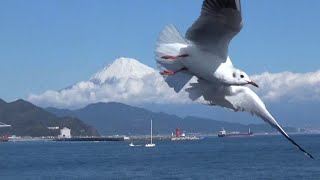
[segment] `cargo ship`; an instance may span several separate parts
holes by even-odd
[[[250,129],[249,127],[248,133],[242,133],[236,132],[228,133],[223,129],[219,132],[218,137],[249,137],[254,136],[253,132],[250,131]]]

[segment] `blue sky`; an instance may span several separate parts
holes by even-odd
[[[61,89],[82,80],[86,80],[97,71],[117,58],[122,56],[135,58],[147,65],[155,67],[153,56],[154,45],[158,34],[165,24],[173,23],[184,33],[187,29],[199,15],[202,1],[198,0],[141,0],[75,1],[42,1],[38,0],[24,1],[9,0],[0,2],[0,81],[2,85],[0,92],[0,98],[10,101],[19,98],[25,98],[31,93],[40,93],[49,89]],[[251,74],[259,74],[266,71],[271,72],[289,71],[294,72],[310,72],[320,69],[319,54],[319,49],[320,15],[320,1],[313,0],[307,2],[295,1],[259,1],[243,0],[242,5],[244,21],[244,27],[240,33],[231,43],[230,55],[235,65]]]

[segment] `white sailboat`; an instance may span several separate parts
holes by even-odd
[[[151,139],[150,144],[146,144],[145,147],[155,147],[155,144],[152,143],[152,119],[151,122]]]

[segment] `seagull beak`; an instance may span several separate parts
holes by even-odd
[[[260,87],[254,82],[252,81],[248,81],[247,80],[248,84],[250,84],[258,88]]]

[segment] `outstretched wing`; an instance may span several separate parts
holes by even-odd
[[[288,135],[272,116],[267,110],[264,104],[258,96],[249,88],[241,86],[227,86],[220,84],[211,84],[203,80],[198,80],[198,83],[191,83],[189,88],[185,90],[189,93],[189,97],[193,100],[198,100],[203,103],[211,105],[215,105],[223,107],[237,111],[246,111],[250,113],[259,117],[266,122],[276,129],[292,143],[301,151],[309,157],[315,159],[312,155],[307,152],[292,139]]]
[[[187,31],[186,38],[191,41],[203,50],[207,51],[221,57],[221,58],[227,59],[228,47],[229,43],[234,36],[241,30],[242,26],[242,20],[241,13],[240,0],[204,0],[202,7],[201,15]]]

